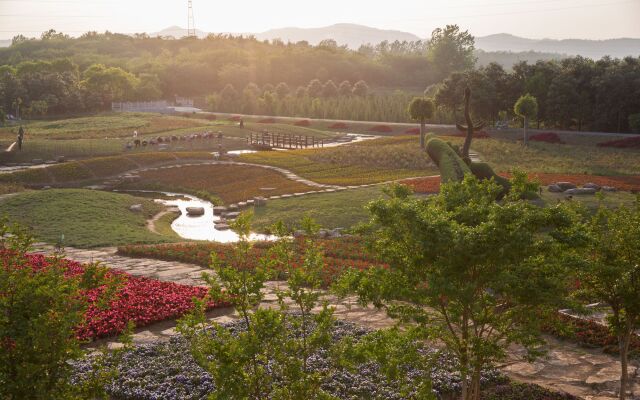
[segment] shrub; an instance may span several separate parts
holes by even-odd
[[[465,175],[472,173],[469,168],[453,149],[450,145],[442,140],[432,136],[426,143],[426,151],[431,158],[439,167],[441,175],[441,181],[445,183],[453,181],[462,181]]]
[[[626,148],[640,148],[640,135],[635,137],[631,137],[620,139],[608,141],[606,142],[598,143],[597,146],[602,147]]]
[[[266,118],[258,121],[258,123],[269,124],[275,123],[277,122],[276,119],[272,118]]]
[[[561,144],[565,144],[565,142],[561,139],[557,133],[553,132],[543,132],[545,133],[540,133],[530,136],[529,140],[550,143]]]
[[[406,134],[420,134],[420,128],[410,128],[405,131]]]
[[[377,125],[370,128],[369,131],[373,132],[384,133],[389,133],[393,132],[393,130],[390,126],[386,125]]]
[[[329,126],[330,129],[346,129],[349,127],[346,123],[338,122],[337,122],[330,125]]]
[[[295,126],[308,127],[311,125],[310,121],[308,120],[299,120],[294,123]]]

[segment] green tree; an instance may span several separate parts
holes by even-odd
[[[278,98],[278,99],[283,100],[290,93],[290,89],[288,85],[284,82],[280,82],[275,88],[275,92]]]
[[[458,357],[462,388],[462,399],[480,399],[480,375],[484,368],[504,358],[507,347],[514,342],[523,345],[531,357],[538,354],[543,341],[540,335],[541,315],[555,313],[559,302],[565,297],[564,265],[559,261],[562,248],[552,237],[572,225],[562,206],[540,208],[525,201],[508,198],[501,203],[496,201],[502,189],[492,180],[480,181],[468,174],[463,181],[443,185],[439,194],[426,199],[412,198],[407,187],[397,186],[389,191],[391,199],[374,201],[369,207],[372,218],[366,230],[378,255],[389,264],[389,268],[373,268],[363,272],[352,270],[341,278],[336,288],[339,293],[357,292],[362,303],[385,307],[391,316],[405,322],[412,321],[428,331]]]
[[[356,96],[360,97],[364,97],[368,96],[369,88],[367,84],[364,80],[360,80],[354,84],[353,89],[353,94]]]
[[[610,308],[610,313],[607,318],[608,326],[617,339],[620,354],[621,372],[620,382],[621,386],[619,398],[625,400],[629,388],[628,365],[629,346],[635,331],[640,328],[640,248],[639,244],[640,232],[640,198],[632,208],[621,207],[615,210],[601,205],[596,214],[585,223],[582,231],[586,240],[583,246],[579,247],[577,251],[578,265],[577,269],[580,287],[576,295],[589,301],[602,302]]]
[[[425,147],[425,126],[426,120],[433,116],[434,109],[434,105],[433,100],[425,98],[415,97],[410,103],[408,108],[408,112],[411,118],[412,119],[420,122],[420,146],[423,150]]]
[[[473,54],[475,41],[473,36],[467,31],[461,31],[458,25],[448,25],[444,28],[438,28],[433,31],[431,38],[428,44],[428,58],[433,64],[442,78],[455,71],[461,71],[473,67],[475,60]]]
[[[348,80],[344,80],[346,81],[341,82],[338,88],[338,94],[341,96],[349,96],[352,94],[353,88],[351,84]]]
[[[326,98],[336,97],[338,94],[338,88],[332,80],[328,80],[323,86],[322,91],[322,96]]]
[[[71,384],[72,360],[77,360],[85,355],[75,335],[75,329],[84,322],[88,305],[84,291],[105,285],[97,304],[101,307],[107,306],[113,298],[119,283],[116,277],[106,275],[107,269],[96,264],[85,266],[84,272],[77,276],[66,276],[66,263],[58,257],[47,258],[47,266],[38,269],[29,262],[27,252],[33,240],[19,228],[7,226],[4,220],[0,224],[1,245],[3,252],[0,263],[0,398],[9,400],[30,399],[52,400],[57,399],[108,398],[101,387],[108,375],[112,377],[112,373],[101,365],[95,364],[96,372],[81,384]]]
[[[519,98],[516,102],[514,106],[514,110],[515,114],[523,118],[524,120],[523,124],[524,128],[523,142],[525,146],[528,145],[528,124],[531,119],[536,118],[538,111],[538,104],[536,98],[529,94],[525,94]]]
[[[307,92],[310,97],[315,98],[319,97],[322,94],[323,86],[319,79],[315,79],[311,81],[310,81],[307,87]]]

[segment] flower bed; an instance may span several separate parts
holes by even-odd
[[[377,125],[370,128],[369,131],[373,132],[384,133],[389,133],[393,132],[393,130],[390,126],[386,125]]]
[[[258,121],[258,123],[269,124],[276,123],[276,119],[274,118],[266,118]]]
[[[631,137],[603,142],[597,144],[598,147],[603,147],[626,148],[640,148],[640,136]]]
[[[435,193],[439,192],[440,184],[440,176],[430,176],[421,178],[409,179],[399,182],[412,188],[415,193],[422,193],[426,194],[431,193]]]
[[[112,270],[107,273],[122,279],[122,285],[116,294],[117,298],[110,303],[109,307],[105,309],[99,308],[96,302],[104,289],[103,287],[90,290],[84,292],[89,305],[86,315],[86,323],[78,327],[76,332],[79,340],[87,340],[121,334],[129,321],[133,321],[137,327],[145,326],[162,320],[178,318],[191,309],[193,297],[202,298],[206,295],[208,289],[203,287],[195,287],[134,276],[121,272]],[[50,262],[47,257],[37,254],[31,254],[26,256],[30,267],[35,271],[50,267]],[[66,270],[66,276],[72,277],[82,274],[85,266],[77,262],[69,260],[63,260],[63,266]],[[216,305],[210,304],[211,309]]]
[[[329,126],[330,129],[347,129],[349,126],[347,124],[340,122],[336,122],[338,123],[334,123]]]
[[[294,123],[295,126],[308,127],[312,124],[311,123],[309,120],[299,120]]]
[[[534,141],[550,143],[559,144],[566,144],[559,136],[557,133],[551,132],[542,132],[544,133],[540,133],[530,136],[529,139],[530,141]]]
[[[211,376],[196,362],[191,354],[188,343],[180,336],[175,336],[165,343],[141,345],[125,352],[120,361],[116,361],[119,373],[107,387],[107,392],[116,399],[176,399],[195,400],[205,399],[216,390]],[[339,399],[355,399],[398,400],[407,398],[406,394],[401,393],[399,382],[385,376],[376,362],[369,362],[357,365],[354,370],[348,370],[328,358],[326,352],[318,352],[311,357],[309,368],[320,373],[323,377],[321,385],[323,390]],[[398,372],[405,375],[409,383],[426,373],[431,376],[433,393],[439,398],[446,398],[460,391],[461,386],[459,374],[455,372],[457,360],[453,355],[436,351],[425,346],[421,351],[435,359],[433,366],[428,363],[418,368],[405,368]],[[371,331],[348,322],[336,321],[333,328],[333,339],[337,341],[349,336],[356,342]],[[498,385],[510,385],[509,381],[495,369],[489,369],[480,376],[483,387],[488,388]],[[80,381],[91,372],[90,359],[74,364],[76,372],[73,378],[76,382]],[[243,321],[235,321],[222,325],[231,332],[247,330]],[[563,397],[551,397],[551,392],[538,389],[547,393],[547,397],[537,397],[533,399],[559,399]],[[532,399],[533,397],[515,396],[509,399],[518,400]],[[296,331],[292,329],[288,331],[294,336]]]
[[[130,245],[118,247],[118,253],[127,256],[191,263],[204,267],[208,266],[210,262],[210,254],[215,252],[220,260],[233,260],[233,245],[211,242],[205,243],[184,243],[153,245]],[[383,263],[376,259],[365,247],[361,240],[354,237],[349,238],[318,240],[317,243],[321,245],[325,256],[324,281],[328,285],[342,272],[349,269],[365,269],[373,265],[383,265]],[[249,259],[255,263],[249,267],[253,268],[258,265],[259,259],[265,256],[272,243],[266,242],[257,242],[252,249]],[[305,251],[304,240],[299,238],[294,242],[296,256],[293,261],[294,267],[302,264]]]
[[[238,122],[241,120],[241,116],[236,115],[234,116],[230,116],[228,119],[229,121]]]
[[[588,347],[602,348],[604,352],[615,355],[619,354],[618,343],[617,338],[611,333],[607,327],[590,320],[576,318],[562,314],[558,314],[558,321],[564,329],[560,329],[558,325],[548,324],[545,328],[546,331],[556,336],[572,340],[583,346]],[[629,351],[629,357],[640,359],[640,336],[636,335],[631,340]]]
[[[405,131],[406,134],[420,134],[420,128],[410,128]]]

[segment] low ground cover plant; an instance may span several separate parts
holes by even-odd
[[[640,148],[640,136],[635,136],[603,142],[597,144],[598,147],[603,147],[624,148],[622,149],[629,148]]]
[[[103,278],[107,280],[113,280],[118,282],[118,287],[110,297],[113,299],[104,304],[99,301],[104,295],[105,288],[101,286],[81,291],[81,296],[86,299],[88,306],[85,313],[84,321],[79,321],[75,329],[75,337],[80,340],[90,340],[123,333],[130,320],[138,327],[146,326],[152,323],[168,319],[174,319],[183,315],[193,307],[192,298],[203,298],[207,292],[206,288],[189,286],[134,276],[121,272],[110,270],[104,272]],[[65,279],[75,279],[84,275],[89,267],[76,262],[64,259],[55,259],[36,254],[26,254],[24,259],[25,267],[30,268],[35,274],[44,271],[51,267],[55,266],[63,271]],[[5,261],[13,255],[3,252],[0,257]],[[209,308],[214,308],[215,302],[205,305]]]
[[[349,127],[346,123],[338,122],[337,122],[330,125],[329,126],[330,129],[348,129]]]
[[[189,193],[195,194],[199,191],[210,193],[220,198],[223,202],[228,204],[247,200],[257,196],[264,196],[268,197],[274,195],[289,194],[314,190],[314,188],[287,178],[279,172],[260,167],[239,165],[208,165],[204,164],[144,171],[140,172],[141,181],[123,184],[121,188],[132,189],[159,189],[176,192],[181,188],[187,189]]]
[[[389,133],[393,132],[393,128],[387,125],[375,125],[368,130],[372,132],[385,133]]]
[[[541,142],[561,144],[565,144],[565,143],[556,132],[544,132],[542,133],[535,134],[529,137],[530,142],[531,141],[536,141]]]
[[[157,245],[125,245],[118,248],[119,254],[135,257],[148,258],[171,261],[178,261],[196,264],[205,267],[209,266],[212,252],[220,260],[224,261],[233,260],[234,245],[211,242],[205,243],[190,243],[181,243]],[[366,247],[360,238],[354,237],[345,237],[338,239],[315,240],[315,243],[322,249],[324,256],[324,263],[322,275],[325,286],[333,282],[338,275],[344,271],[353,268],[360,269],[367,268],[372,264],[380,263]],[[259,260],[265,256],[273,244],[269,242],[256,242],[250,250],[251,256],[247,264],[247,268],[256,269],[259,265]],[[302,265],[303,257],[308,246],[303,238],[299,238],[294,241],[293,249],[292,264],[295,267]],[[281,271],[280,279],[284,276],[284,271]]]
[[[309,127],[311,124],[312,123],[308,120],[299,120],[294,123],[295,126]]]

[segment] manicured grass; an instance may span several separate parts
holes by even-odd
[[[195,165],[157,169],[140,172],[141,181],[126,184],[121,187],[127,189],[136,189],[159,190],[191,193],[199,196],[198,192],[203,191],[218,197],[226,204],[247,200],[257,196],[266,196],[304,192],[315,190],[314,188],[289,179],[280,173],[260,167],[233,165]]]
[[[41,191],[28,191],[0,200],[0,215],[6,215],[11,222],[16,222],[31,229],[36,239],[50,243],[56,243],[64,233],[64,245],[89,248],[134,243],[160,243],[170,241],[168,237],[151,233],[146,227],[146,220],[161,210],[162,206],[150,200],[123,194],[77,189],[54,189]],[[143,204],[143,212],[133,212],[128,209],[132,204]]]
[[[34,185],[44,185],[78,183],[85,181],[96,180],[109,177],[146,166],[162,164],[178,163],[187,160],[210,160],[214,157],[208,152],[178,152],[174,153],[162,152],[148,153],[136,153],[120,156],[102,157],[53,165],[45,168],[38,168],[19,171],[13,173],[0,175],[0,182],[29,184]]]
[[[375,140],[335,147],[320,149],[310,149],[281,152],[277,151],[248,154],[243,154],[240,158],[244,161],[281,167],[292,171],[308,179],[321,183],[341,185],[358,185],[383,182],[411,177],[438,174],[439,172],[424,153],[419,150],[418,139],[414,137],[401,137]]]
[[[33,137],[42,137],[61,139],[114,137],[131,136],[135,129],[141,134],[163,132],[175,129],[211,125],[211,122],[203,119],[197,119],[151,113],[106,113],[87,117],[73,118],[49,121],[40,121],[24,122],[26,141]],[[18,127],[0,128],[0,136],[14,140]]]
[[[505,172],[517,167],[528,172],[561,173],[605,175],[640,175],[640,158],[638,151],[584,146],[553,144],[537,142],[530,143],[528,147],[514,142],[491,139],[473,141],[472,149],[479,153],[482,160],[491,164],[497,172]],[[451,142],[461,144],[463,139],[451,138]]]
[[[331,193],[323,193],[285,199],[280,199],[268,201],[266,207],[255,207],[253,224],[256,230],[266,233],[271,225],[281,220],[290,227],[297,228],[302,218],[307,214],[323,227],[331,229],[339,227],[350,228],[360,222],[369,220],[369,213],[365,207],[370,201],[383,196],[381,186],[370,187],[347,190]]]
[[[171,225],[175,219],[176,219],[181,215],[176,212],[170,212],[163,215],[157,220],[155,222],[155,229],[157,233],[163,236],[169,237],[173,238],[177,240],[183,241],[184,239],[179,236],[171,227]]]

